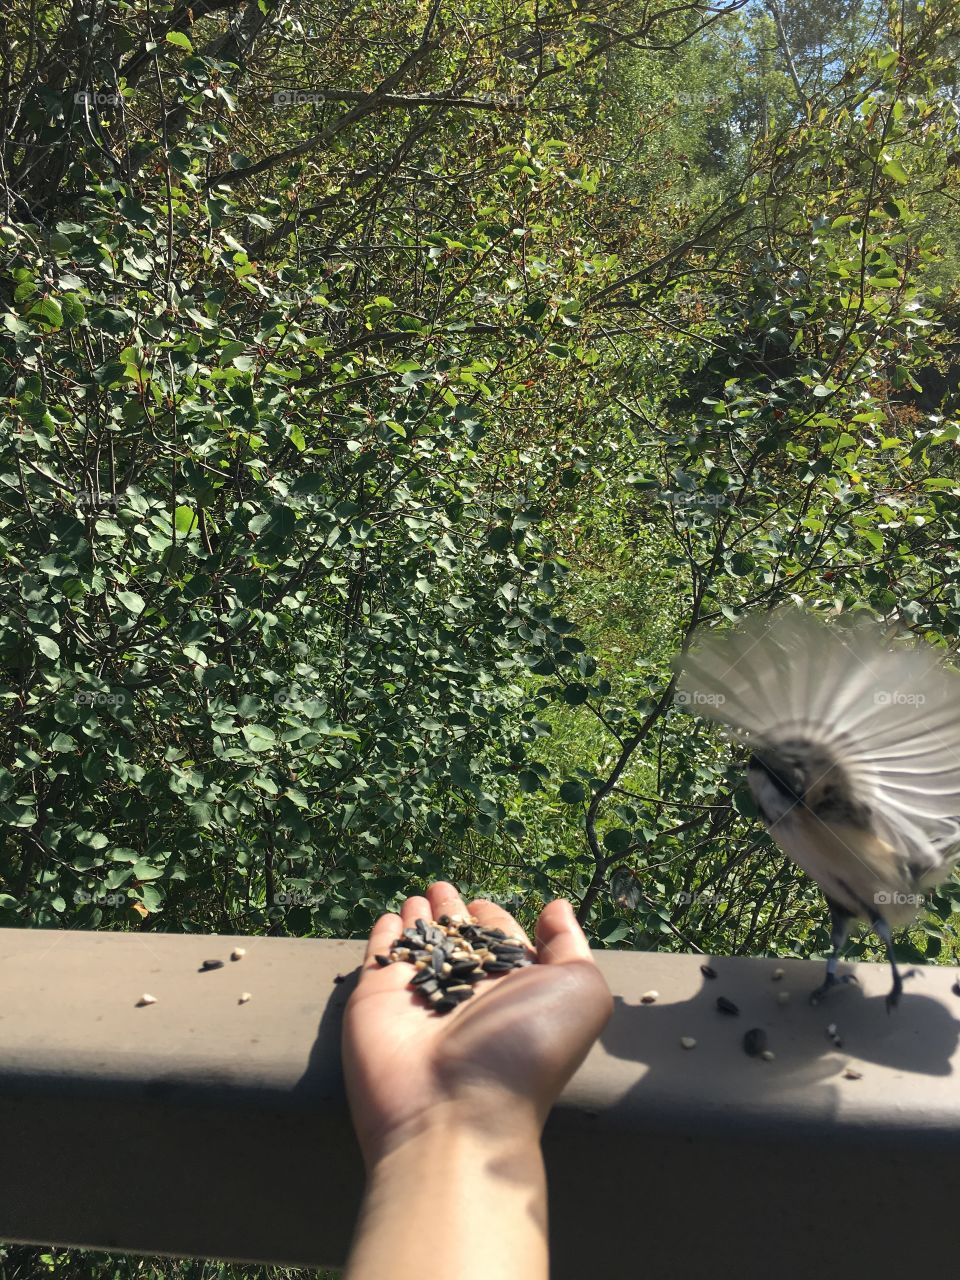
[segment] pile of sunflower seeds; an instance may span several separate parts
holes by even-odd
[[[463,922],[444,915],[436,922],[419,919],[392,943],[389,955],[376,955],[376,961],[382,966],[397,962],[411,963],[416,971],[408,984],[426,998],[438,1013],[446,1013],[473,995],[473,984],[485,977],[492,977],[535,962],[522,939],[508,936],[502,929],[482,927],[475,917]]]

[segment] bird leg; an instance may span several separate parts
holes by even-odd
[[[887,1013],[891,1012],[897,1005],[902,994],[904,979],[915,976],[916,971],[912,969],[901,975],[894,957],[892,932],[888,923],[880,915],[876,914],[871,917],[871,923],[877,935],[884,944],[887,958],[893,974],[893,986],[886,999]]]
[[[826,963],[826,974],[823,982],[809,997],[811,1004],[816,1005],[838,983],[857,982],[853,974],[838,976],[836,972],[841,952],[849,933],[850,923],[853,918],[852,914],[828,898],[827,903],[830,911],[832,952]]]

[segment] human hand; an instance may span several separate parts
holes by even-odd
[[[407,985],[413,970],[403,962],[380,967],[374,959],[419,918],[475,916],[483,924],[527,939],[508,912],[486,900],[476,900],[467,908],[453,886],[440,881],[428,888],[426,897],[409,897],[400,914],[383,915],[372,930],[360,979],[344,1013],[343,1057],[347,1091],[357,1135],[368,1167],[405,1140],[436,1124],[474,1125],[487,1134],[501,1125],[511,1130],[525,1124],[537,1137],[556,1098],[579,1066],[610,1016],[613,1001],[568,902],[557,900],[542,911],[536,930],[537,963],[476,984],[472,998],[440,1017]]]

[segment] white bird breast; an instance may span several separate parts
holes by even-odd
[[[901,854],[871,831],[861,827],[824,821],[798,801],[782,793],[763,770],[750,769],[747,780],[771,835],[783,852],[795,862],[821,887],[828,897],[857,918],[869,920],[874,912],[893,925],[910,922],[923,902]]]

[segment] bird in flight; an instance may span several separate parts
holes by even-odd
[[[913,920],[929,892],[950,877],[960,852],[960,676],[943,668],[944,651],[928,645],[890,644],[876,625],[828,626],[798,609],[786,608],[752,619],[734,631],[704,633],[683,659],[675,700],[686,710],[723,723],[750,749],[747,780],[761,818],[776,844],[822,888],[830,911],[832,949],[823,983],[810,997],[816,1003],[837,983],[838,960],[853,920],[868,921],[882,942],[894,976],[887,1011],[898,1003],[904,981],[894,958],[892,928]]]

